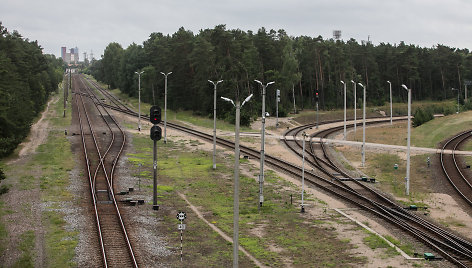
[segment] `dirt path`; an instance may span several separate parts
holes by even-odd
[[[56,103],[59,99],[59,94],[50,100],[47,104],[46,110],[42,112],[41,117],[36,123],[32,125],[30,133],[26,139],[20,145],[21,148],[18,154],[18,157],[9,162],[11,164],[16,162],[22,159],[26,156],[34,153],[39,145],[44,143],[48,136],[49,130],[49,122],[44,118],[53,112],[49,110],[51,104]]]

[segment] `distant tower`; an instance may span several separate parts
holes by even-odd
[[[84,63],[88,58],[87,57],[87,53],[85,50],[83,53],[83,57]]]
[[[67,51],[66,53],[67,50],[65,46],[63,47],[61,47],[61,57],[64,62],[65,60],[66,55]]]
[[[93,61],[94,57],[93,59],[93,50],[91,50],[90,53],[90,61]]]
[[[333,37],[335,40],[339,40],[341,37],[341,30],[333,30]]]
[[[75,48],[74,51],[75,57],[74,55],[75,61],[76,64],[79,60],[79,50],[76,46]]]

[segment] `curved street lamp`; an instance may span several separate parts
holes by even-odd
[[[406,195],[409,195],[410,177],[410,146],[411,126],[411,89],[409,89],[406,85],[402,84],[402,86],[408,93],[408,123],[407,130],[408,128],[407,141],[407,162],[406,179],[405,177],[406,183]]]
[[[392,120],[393,122],[392,117],[392,86],[390,81],[387,81],[388,84],[389,82],[390,94],[390,125],[394,124],[393,123]]]
[[[216,82],[216,83],[210,80],[207,81],[211,83],[214,85],[214,120],[213,139],[213,168],[215,171],[216,167],[216,95],[217,91],[216,90],[219,83],[223,82],[223,80],[220,80]]]
[[[168,142],[167,141],[166,134],[167,116],[166,118],[167,110],[167,79],[168,75],[172,74],[172,72],[170,72],[166,74],[164,72],[160,72],[161,74],[165,76],[165,97],[164,114],[165,112],[164,119],[164,143]]]
[[[261,150],[260,165],[259,186],[259,210],[262,205],[264,200],[263,195],[264,170],[264,162],[265,136],[265,119],[266,115],[265,110],[265,102],[266,90],[267,86],[276,83],[273,81],[270,82],[265,85],[260,81],[258,80],[253,80],[258,83],[262,86],[262,117],[261,138]]]
[[[365,132],[366,114],[365,112],[366,108],[366,90],[365,86],[361,83],[357,83],[362,87],[363,87],[363,138],[362,153],[362,167],[366,166],[365,165]]]
[[[344,88],[344,140],[346,140],[346,85],[344,81],[339,81],[343,84]]]
[[[244,104],[250,100],[253,95],[252,93],[245,99],[241,105],[238,104],[240,103],[239,99],[236,100],[236,104],[229,98],[222,97],[220,98],[228,102],[231,102],[236,109],[235,134],[235,155],[234,178],[234,186],[233,219],[233,267],[238,267],[239,240],[239,159],[240,155],[239,144],[239,139],[240,117],[240,109]]]
[[[139,71],[141,72],[136,72],[134,73],[138,74],[138,131],[141,131],[141,127],[140,118],[141,118],[140,113],[140,78],[142,73],[144,73],[144,71]]]
[[[356,90],[356,81],[355,83],[352,79],[351,82],[353,83],[354,87],[354,132],[356,132],[357,119],[356,112],[357,108],[357,104],[356,101],[357,103]]]

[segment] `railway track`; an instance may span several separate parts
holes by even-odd
[[[337,166],[333,162],[328,155],[324,143],[316,143],[310,142],[310,148],[306,151],[311,158],[306,161],[318,169],[333,182],[333,187],[335,184],[339,193],[344,192],[345,200],[391,223],[425,244],[459,267],[472,267],[472,244],[468,241],[434,224],[403,208],[366,184],[358,181],[350,176]],[[299,141],[295,140],[285,139],[285,143],[292,151],[301,156],[301,151],[302,146]],[[312,137],[326,138],[329,135],[342,130],[343,126],[320,131],[310,136]],[[285,136],[296,136],[313,125],[308,125],[299,127],[288,131]],[[339,178],[340,174],[344,178]]]
[[[75,101],[86,168],[96,225],[98,240],[103,267],[138,267],[135,255],[123,221],[117,201],[115,197],[113,186],[114,173],[117,163],[126,143],[126,137],[124,132],[115,120],[99,102],[90,98],[84,98],[83,95],[92,96],[88,87],[81,79],[80,77],[74,76],[74,85]]]
[[[351,178],[331,161],[320,143],[323,153],[323,157],[315,155],[313,147],[309,146],[313,152],[313,160],[309,162],[313,167],[320,170],[325,176],[320,176],[314,172],[305,170],[305,180],[314,186],[347,202],[353,204],[378,217],[385,220],[419,240],[459,267],[472,267],[472,243],[445,230],[406,210],[373,189]],[[301,180],[301,167],[266,154],[265,159],[265,164]],[[168,126],[175,129],[195,136],[208,141],[212,142],[214,136],[179,125],[167,122]],[[137,117],[137,112],[114,105],[102,103],[102,106]],[[260,152],[244,146],[240,146],[240,152],[255,159],[259,159]],[[287,147],[300,156],[302,154],[300,150],[301,146],[299,141],[290,142],[285,139]],[[306,125],[289,131],[285,136],[295,136],[304,130],[315,125]],[[221,146],[234,149],[234,143],[218,137],[215,141]],[[341,174],[350,181],[345,182],[334,175],[333,171]],[[325,132],[325,136],[338,129],[332,129]]]
[[[472,132],[470,130],[458,134],[444,143],[440,155],[440,159],[442,170],[447,179],[452,186],[460,197],[463,200],[470,206],[472,207],[472,179],[465,176],[463,172],[465,164],[462,158],[457,156],[454,152],[466,141],[472,137]],[[453,154],[445,154],[444,151],[448,149],[453,150]]]

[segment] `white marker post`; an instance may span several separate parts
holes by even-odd
[[[180,212],[177,214],[177,218],[180,222],[180,224],[178,224],[178,230],[180,230],[180,234],[181,250],[181,263],[183,260],[183,230],[185,230],[186,225],[184,224],[183,223],[186,217],[186,213],[184,212]]]

